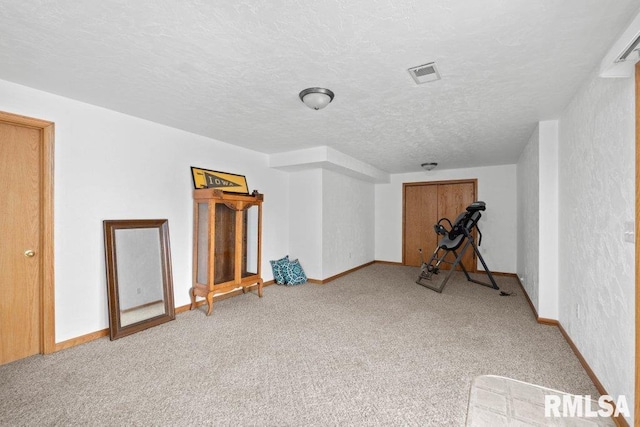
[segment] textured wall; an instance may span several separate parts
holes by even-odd
[[[167,218],[169,222],[172,256],[175,302],[178,307],[189,302],[188,292],[192,278],[192,181],[189,166],[197,166],[247,175],[248,187],[265,193],[263,228],[263,273],[266,280],[272,279],[268,260],[288,250],[289,174],[268,168],[266,155],[235,147],[221,142],[54,95],[6,82],[0,80],[0,110],[54,121],[56,128],[55,155],[55,285],[56,341],[59,342],[108,327],[102,223],[104,219],[149,218]]]
[[[478,199],[487,202],[487,209],[483,214],[479,226],[483,234],[481,252],[490,269],[494,271],[515,273],[517,261],[517,212],[516,165],[505,165],[488,167],[442,170],[392,175],[390,184],[375,184],[375,260],[402,262],[402,199],[403,183],[478,178]]]
[[[322,226],[322,169],[311,169],[290,174],[290,198],[291,202],[289,228],[289,254],[292,259],[298,259],[306,274],[310,278],[318,279],[322,278]],[[280,258],[288,253],[283,253],[277,257]]]
[[[311,169],[292,173],[290,181],[290,195],[291,203],[290,216],[289,253],[292,258],[298,258],[308,277],[317,280],[322,280],[373,260],[374,256],[374,184],[341,174],[330,170],[318,169]]]
[[[518,196],[518,245],[517,249],[518,257],[517,273],[520,278],[531,301],[538,311],[538,277],[539,255],[539,128],[536,127],[520,157],[517,166]]]
[[[323,244],[323,279],[338,274],[355,267],[374,260],[374,184],[343,175],[329,170],[323,170],[322,238]]]
[[[558,244],[559,240],[558,225],[558,171],[559,167],[558,158],[558,120],[547,120],[539,122],[539,171],[538,175],[539,183],[539,191],[538,196],[539,208],[538,229],[539,233],[538,274],[538,314],[541,318],[558,319],[558,300],[559,296],[558,273]]]
[[[629,403],[633,402],[634,378],[634,245],[623,240],[624,223],[634,220],[634,79],[601,79],[594,75],[586,82],[560,118],[560,187],[560,275],[560,321],[609,394],[616,395],[625,394]]]

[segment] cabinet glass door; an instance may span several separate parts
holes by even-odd
[[[256,275],[258,274],[259,223],[259,206],[252,206],[243,212],[243,225],[245,229],[243,245],[243,252],[242,277],[246,277]]]
[[[214,273],[214,284],[218,284],[228,282],[234,280],[235,266],[236,226],[236,211],[230,208],[223,203],[215,203],[215,240],[214,244],[215,248]]]

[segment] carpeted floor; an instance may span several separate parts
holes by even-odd
[[[324,285],[307,284],[294,287],[268,286],[262,299],[251,293],[215,303],[211,318],[199,310],[178,315],[176,320],[113,342],[105,338],[47,356],[36,356],[0,367],[0,425],[110,425],[265,425],[274,426],[295,425],[464,425],[470,386],[474,377],[487,374],[500,375],[575,394],[599,395],[557,328],[538,324],[514,278],[496,277],[502,289],[516,292],[516,296],[500,297],[497,291],[467,282],[456,274],[441,295],[415,284],[418,268],[375,264]]]

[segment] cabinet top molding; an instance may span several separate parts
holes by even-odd
[[[193,191],[193,196],[194,200],[213,199],[225,200],[234,201],[244,201],[252,203],[258,202],[262,202],[264,199],[264,195],[255,191],[251,194],[247,195],[243,194],[230,193],[226,193],[218,189],[209,188],[211,189],[197,189]]]

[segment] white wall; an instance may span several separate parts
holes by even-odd
[[[322,280],[374,260],[374,187],[372,183],[329,170],[318,168],[292,173],[290,181],[290,198],[291,202],[290,225],[290,257],[299,259],[307,277],[318,280]]]
[[[602,79],[593,75],[582,87],[560,118],[559,181],[559,251],[560,255],[559,270],[560,296],[559,320],[609,394],[626,396],[633,410],[634,382],[634,347],[635,313],[634,244],[623,241],[625,223],[634,221],[635,155],[634,79]]]
[[[327,278],[374,260],[374,199],[375,195],[373,184],[328,170],[323,170],[322,234],[323,248],[323,278]]]
[[[250,189],[258,189],[265,194],[263,226],[263,277],[269,281],[272,277],[268,260],[287,252],[289,239],[289,195],[287,190],[290,179],[286,173],[267,168],[267,156],[214,140],[0,80],[0,110],[56,122],[54,191],[55,229],[55,289],[56,343],[108,327],[106,288],[102,223],[104,219],[163,218],[169,219],[175,300],[177,307],[189,303],[188,291],[191,286],[192,232],[192,181],[189,167],[194,166],[246,175]]]
[[[539,193],[538,197],[539,205],[539,270],[538,274],[539,284],[538,314],[541,318],[558,319],[558,244],[559,240],[558,223],[558,120],[548,120],[539,122]]]
[[[482,246],[479,248],[491,271],[515,273],[517,262],[517,182],[516,165],[444,170],[392,175],[390,184],[376,184],[375,192],[375,260],[402,262],[402,195],[403,183],[478,178],[478,199],[486,202],[488,208],[482,215],[479,226],[483,234]]]
[[[322,187],[323,181],[321,169],[310,169],[290,174],[290,183],[289,190],[290,194],[289,239],[289,254],[292,259],[298,259],[308,278],[319,279],[323,278],[322,247],[323,242],[322,217]],[[287,252],[278,254],[277,258],[283,257]]]
[[[558,239],[558,120],[540,121],[521,154],[517,167],[518,171],[518,274],[529,297],[536,310],[538,317],[548,319],[558,320]]]
[[[518,199],[518,245],[517,250],[518,256],[517,273],[533,305],[539,311],[538,296],[539,243],[539,129],[537,125],[535,130],[521,154],[517,165]]]

